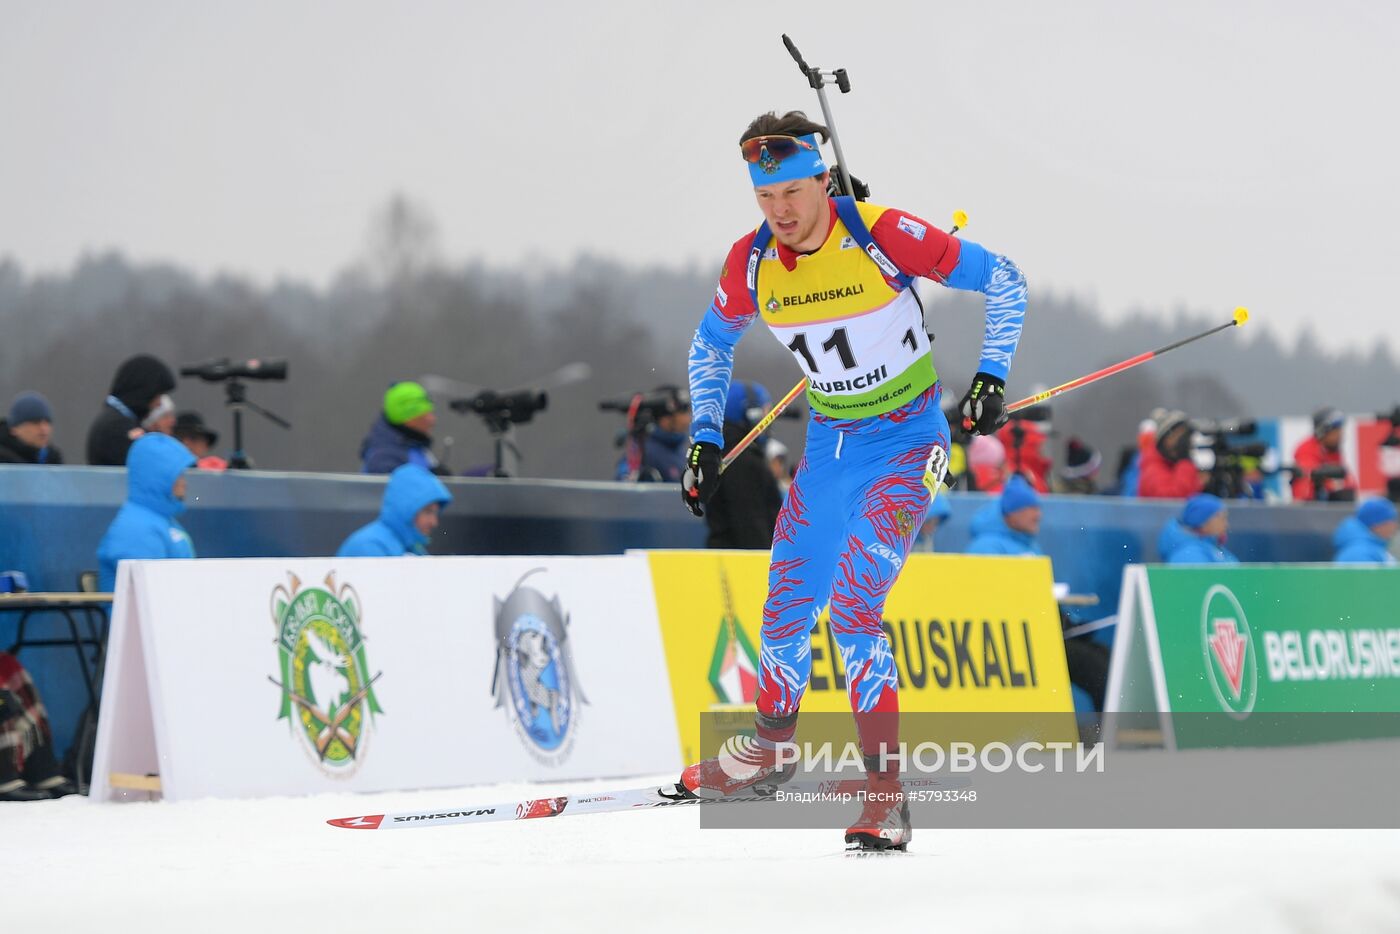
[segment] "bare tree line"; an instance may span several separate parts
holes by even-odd
[[[0,260],[0,404],[25,388],[47,394],[57,413],[57,441],[70,463],[82,463],[84,438],[118,363],[133,352],[153,352],[175,366],[214,357],[285,357],[291,365],[287,383],[251,383],[250,397],[292,420],[288,433],[250,414],[245,422],[248,448],[261,468],[290,470],[357,471],[359,441],[376,414],[382,392],[392,381],[433,373],[494,389],[521,387],[567,363],[583,360],[593,368],[590,379],[552,393],[548,409],[518,431],[527,476],[604,479],[611,475],[621,418],[598,411],[597,402],[666,383],[684,383],[687,342],[713,294],[715,269],[637,268],[592,255],[552,269],[443,263],[430,217],[403,198],[394,198],[374,220],[366,252],[324,289],[287,281],[264,287],[236,277],[200,278],[172,265],[134,264],[115,253],[86,257],[65,274],[28,275],[16,259]],[[1400,368],[1382,340],[1368,354],[1327,352],[1308,333],[1286,346],[1263,326],[1218,337],[1055,403],[1056,453],[1076,434],[1104,450],[1106,464],[1152,408],[1163,404],[1206,417],[1302,415],[1326,403],[1361,413],[1400,402]],[[1009,391],[1016,398],[1228,319],[1230,309],[1141,311],[1110,324],[1083,301],[1034,289]],[[928,320],[949,402],[961,394],[976,364],[982,329],[980,299],[927,286]],[[754,334],[740,346],[735,375],[764,382],[777,397],[800,376],[784,349],[765,334]],[[457,471],[491,460],[490,438],[478,418],[450,413],[441,405],[438,439],[451,438],[450,465]],[[182,379],[175,395],[181,408],[195,408],[231,442],[222,386]],[[789,421],[777,431],[788,444],[800,446],[801,428]]]

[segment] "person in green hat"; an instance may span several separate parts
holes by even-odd
[[[433,403],[423,386],[416,382],[400,381],[391,385],[385,393],[382,412],[371,427],[360,448],[362,472],[370,474],[389,474],[402,464],[414,464],[438,475],[447,475],[451,472],[443,467],[431,450],[432,440],[431,434],[436,422]]]

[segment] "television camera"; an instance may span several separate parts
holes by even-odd
[[[1209,472],[1203,491],[1224,499],[1250,498],[1254,495],[1249,476],[1278,473],[1278,453],[1266,442],[1254,440],[1240,440],[1239,436],[1254,435],[1258,429],[1257,421],[1244,419],[1228,419],[1224,420],[1194,419],[1189,423],[1193,432],[1192,459],[1203,471]]]

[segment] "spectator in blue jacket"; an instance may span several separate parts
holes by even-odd
[[[174,518],[184,510],[185,481],[184,472],[195,465],[195,458],[183,444],[167,434],[147,433],[134,441],[126,455],[128,497],[98,545],[99,587],[104,593],[114,590],[118,562],[125,559],[195,558],[195,550],[188,533]]]
[[[1015,556],[1041,556],[1045,554],[1037,539],[1041,521],[1041,501],[1034,487],[1019,473],[1008,478],[998,500],[986,505],[973,516],[970,527],[972,538],[967,550],[969,554]],[[1106,689],[1109,664],[1108,647],[1085,638],[1071,638],[1063,640],[1071,684],[1085,692],[1083,702],[1095,710],[1102,710]],[[1069,625],[1072,621],[1062,611],[1062,625]]]
[[[372,474],[388,474],[402,464],[415,464],[437,475],[448,475],[450,471],[442,466],[433,452],[431,434],[436,423],[434,405],[423,386],[413,381],[401,381],[390,386],[385,394],[381,413],[371,427],[361,446],[362,472]]]
[[[916,537],[912,550],[922,552],[935,552],[935,533],[951,518],[952,510],[949,489],[941,486],[931,503],[923,525]]]
[[[1354,515],[1344,519],[1334,534],[1335,563],[1377,563],[1394,565],[1398,560],[1388,550],[1388,544],[1400,528],[1400,517],[1394,504],[1389,499],[1375,498],[1361,502]]]
[[[975,514],[970,525],[971,540],[967,550],[968,554],[1040,556],[1044,554],[1036,539],[1040,527],[1041,511],[1040,498],[1029,482],[1018,473],[1008,478],[999,500],[986,505]]]
[[[412,464],[404,464],[390,474],[383,498],[379,517],[351,534],[337,552],[337,557],[364,557],[425,555],[430,538],[439,524],[441,509],[450,504],[453,498],[441,481],[425,468]]]
[[[1223,500],[1211,494],[1198,494],[1188,499],[1179,518],[1170,520],[1160,533],[1158,547],[1162,560],[1169,564],[1239,563],[1239,559],[1225,547],[1228,530],[1228,513]]]
[[[679,483],[686,468],[685,459],[690,439],[691,405],[688,393],[673,385],[661,385],[647,394],[640,417],[629,420],[630,437],[623,456],[616,465],[614,479],[629,482],[650,482]],[[767,408],[769,400],[767,390],[760,387],[761,393],[746,402],[745,383],[735,380],[726,402],[725,419],[727,423],[743,416],[749,408]]]

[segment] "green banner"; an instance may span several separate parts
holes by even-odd
[[[1151,605],[1172,712],[1231,713],[1241,718],[1255,712],[1400,712],[1400,569],[1273,565],[1256,567],[1204,568],[1148,567]]]
[[[1400,568],[1342,567],[1327,565],[1261,565],[1257,566],[1131,567],[1126,570],[1108,709],[1159,713],[1163,730],[1177,746],[1276,745],[1395,735],[1397,718],[1371,715],[1400,713]]]

